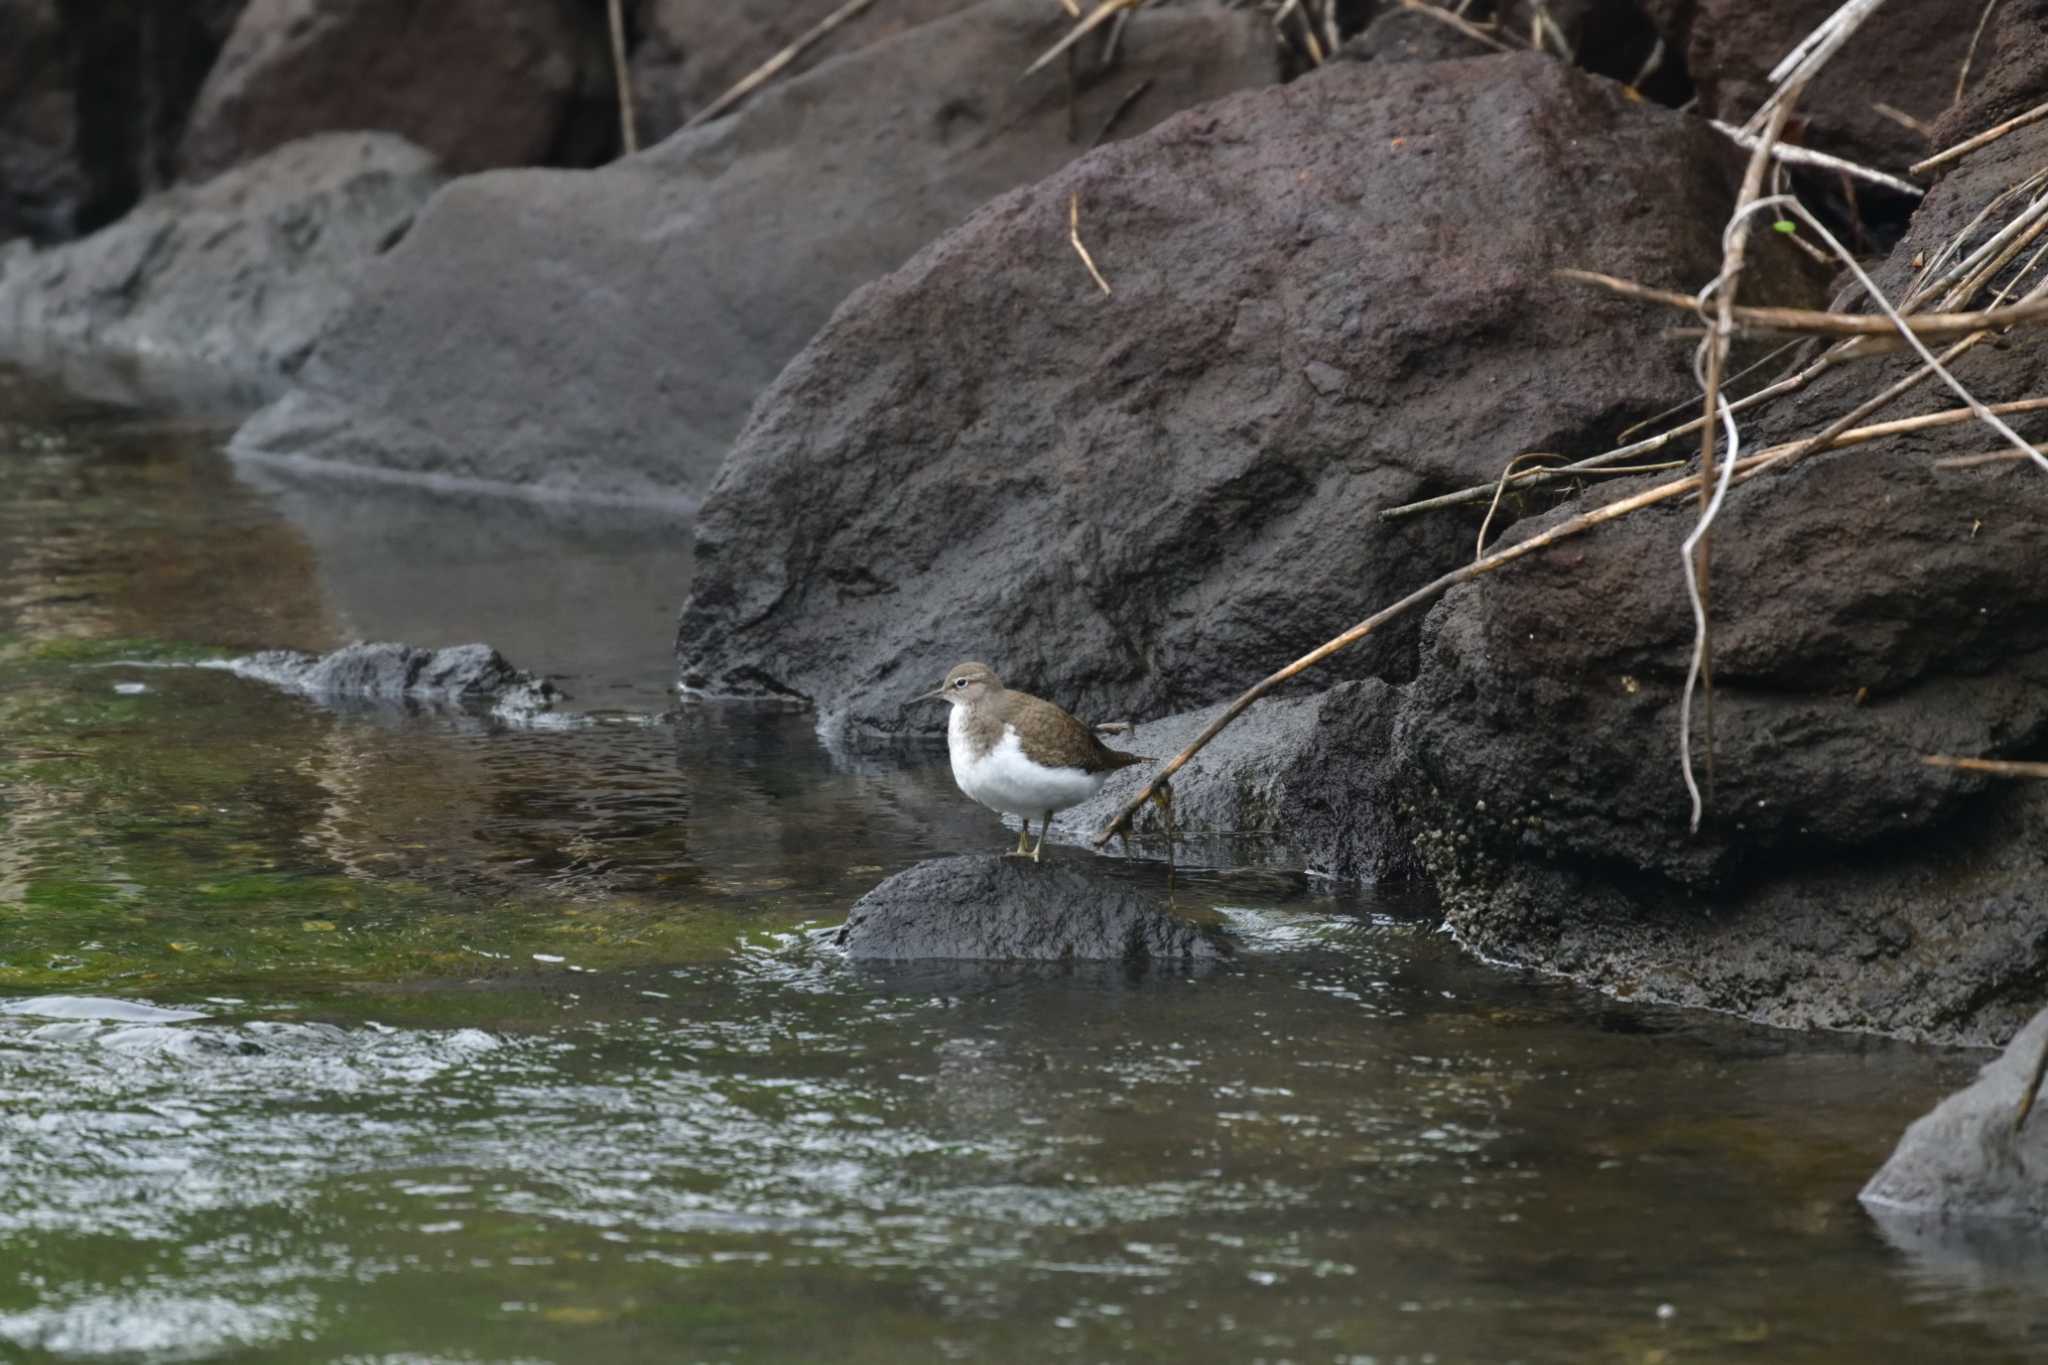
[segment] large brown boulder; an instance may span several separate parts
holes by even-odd
[[[1421,850],[1460,934],[1490,956],[1556,969],[1620,991],[1740,1011],[1776,1022],[1878,1030],[1953,1041],[2000,1041],[2038,1008],[2048,965],[2048,788],[1928,768],[1925,754],[2034,758],[2048,754],[2048,474],[2027,463],[1943,470],[1936,459],[1996,449],[1997,436],[1971,423],[1846,449],[1733,490],[1714,538],[1714,782],[1703,829],[1690,836],[1676,744],[1678,704],[1692,633],[1678,554],[1691,506],[1639,513],[1511,570],[1453,591],[1429,618],[1418,677],[1402,701],[1390,753]],[[2032,128],[1965,160],[1932,191],[1878,281],[1895,297],[1927,257],[2048,155],[2048,129]],[[1916,365],[1901,357],[1844,366],[1743,422],[1748,448],[1805,435]],[[2048,390],[2048,352],[2022,335],[2008,345],[1982,345],[1955,363],[1956,375],[1986,402],[2031,397]],[[1931,382],[1878,415],[1888,418],[1955,406],[1953,394]],[[2020,209],[2022,198],[1972,230],[1973,246]],[[2037,414],[2012,420],[2038,443],[2048,427]]]
[[[1015,75],[1065,28],[1064,15],[1036,0],[990,0],[964,13],[867,47],[761,93],[735,114],[596,172],[504,171],[460,179],[435,198],[408,239],[364,275],[354,307],[324,340],[293,393],[237,434],[237,451],[603,495],[695,500],[706,488],[753,399],[855,287],[892,268],[993,195],[1051,173],[1078,153],[1070,118],[1091,138],[1141,84],[1116,130],[1136,133],[1183,107],[1274,78],[1270,31],[1252,14],[1190,5],[1133,16],[1115,69],[1090,75],[1070,109],[1067,84],[1054,75],[1019,83]]]
[[[1472,553],[1472,525],[1457,518],[1378,523],[1378,509],[1494,475],[1518,451],[1590,450],[1692,389],[1687,358],[1658,337],[1666,320],[1553,280],[1557,266],[1595,266],[1667,286],[1694,289],[1716,271],[1733,169],[1711,130],[1558,62],[1530,54],[1435,63],[1335,63],[1297,83],[1215,103],[1004,198],[849,302],[762,398],[703,509],[697,580],[681,621],[678,649],[683,684],[707,692],[808,698],[834,723],[886,731],[939,721],[899,707],[961,657],[989,658],[1008,679],[1098,718],[1150,717],[1223,698]],[[1412,670],[1411,629],[1336,660],[1335,676]],[[1068,212],[1078,196],[1080,235],[1115,293],[1105,298],[1068,241]],[[1754,280],[1764,290],[1783,259],[1765,242]]]
[[[438,156],[451,173],[548,161],[570,122],[586,53],[599,35],[576,7],[553,0],[250,0],[199,95],[180,149],[185,175],[202,179],[296,138],[327,131],[376,130],[397,133]]]

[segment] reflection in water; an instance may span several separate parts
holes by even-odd
[[[1427,905],[1332,891],[1281,869],[1184,874],[1179,908],[1227,923],[1245,951],[1199,973],[1053,965],[853,966],[829,948],[830,928],[876,880],[923,857],[996,843],[989,817],[957,797],[936,747],[825,748],[801,712],[667,704],[668,616],[682,588],[681,537],[654,521],[614,538],[570,515],[241,482],[199,436],[123,426],[1,378],[0,527],[0,1261],[0,1355],[318,1360],[1724,1360],[2015,1359],[2038,1347],[2043,1292],[2028,1260],[1875,1232],[1852,1196],[1905,1122],[1973,1069],[1976,1057],[1860,1038],[1808,1038],[1616,1002],[1474,964],[1437,932]],[[326,708],[215,671],[159,665],[277,644],[321,649],[352,633],[497,643],[518,665],[564,675],[586,711],[554,730],[428,707]]]

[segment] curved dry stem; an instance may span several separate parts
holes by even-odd
[[[1563,461],[1566,457],[1546,452],[1523,452],[1510,458],[1504,467],[1500,478],[1496,485],[1493,499],[1479,529],[1475,543],[1475,559],[1484,557],[1487,534],[1516,465],[1524,461],[1543,459]]]

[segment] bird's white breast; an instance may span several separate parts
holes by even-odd
[[[1090,799],[1099,791],[1108,774],[1092,774],[1074,767],[1053,768],[1036,763],[1024,754],[1015,728],[1006,724],[1000,741],[980,755],[973,754],[966,730],[966,709],[956,706],[949,721],[948,738],[952,770],[957,786],[972,799],[996,811],[1035,820]]]

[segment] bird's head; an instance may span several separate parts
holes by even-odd
[[[987,665],[976,662],[965,662],[953,668],[939,688],[913,699],[919,701],[939,699],[960,706],[970,705],[1002,690],[1002,683]]]

